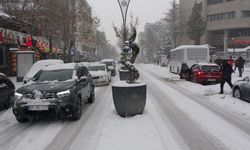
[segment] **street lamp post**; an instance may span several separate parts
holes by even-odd
[[[126,28],[126,24],[127,12],[130,2],[130,0],[117,0],[118,3],[121,11],[123,23],[123,41],[126,41],[127,32],[126,34],[127,31]]]
[[[235,38],[233,36],[232,40],[233,44],[233,52],[235,52]]]

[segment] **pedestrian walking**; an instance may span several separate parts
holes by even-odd
[[[239,72],[239,77],[242,77],[242,72],[243,74],[245,61],[240,55],[237,60],[235,62],[235,66],[234,71],[235,71],[237,67]]]
[[[229,63],[232,67],[234,63],[234,58],[233,60],[232,56],[229,56],[228,61],[227,59],[228,65]]]
[[[223,94],[224,92],[224,85],[226,81],[232,89],[233,86],[231,80],[232,79],[231,74],[232,76],[233,70],[231,64],[229,64],[227,60],[223,60],[222,69],[222,76],[220,86],[220,94]]]

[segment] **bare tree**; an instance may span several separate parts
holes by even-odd
[[[178,36],[180,32],[179,23],[179,17],[177,11],[178,13],[178,3],[177,5],[176,0],[173,0],[171,4],[171,7],[168,13],[166,13],[166,17],[164,18],[167,22],[167,27],[169,31],[169,34],[168,32],[171,42],[172,40],[172,48],[175,48],[176,46],[177,40],[177,36]]]
[[[119,28],[113,24],[113,28],[117,38],[118,38],[118,42],[117,43],[118,47],[121,47],[123,44],[123,36],[124,30],[123,25],[119,26],[121,27]],[[126,39],[130,36],[131,32],[131,29],[135,27],[136,28],[138,26],[139,20],[137,16],[134,20],[134,16],[132,15],[131,14],[130,19],[129,26],[127,27],[126,28],[127,31],[125,32],[128,33]]]

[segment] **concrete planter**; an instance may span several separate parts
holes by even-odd
[[[136,116],[134,115],[142,114],[144,110],[146,102],[146,85],[145,83],[141,83],[129,84],[125,82],[127,81],[116,81],[112,86],[113,100],[115,108],[118,114],[123,117]]]
[[[128,70],[124,70],[120,69],[119,72],[119,76],[121,81],[127,81],[129,78],[129,71]]]

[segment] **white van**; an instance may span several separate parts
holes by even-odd
[[[205,63],[209,63],[210,56],[209,55],[209,49],[208,45],[182,45],[170,51],[170,61],[169,66],[170,72],[178,74],[180,73],[181,65],[185,62],[188,66],[189,67],[195,63],[200,62]]]
[[[57,59],[46,59],[44,60],[40,60],[33,64],[28,73],[24,76],[23,83],[25,84],[31,80],[37,72],[38,72],[43,68],[49,65],[58,64],[62,64],[64,63],[63,60]]]

